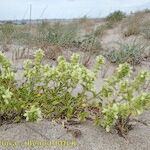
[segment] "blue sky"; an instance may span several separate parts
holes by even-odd
[[[115,10],[122,10],[126,12],[127,12],[148,8],[150,8],[150,0],[0,0],[0,20],[15,19],[25,19],[29,18],[29,8],[31,3],[32,5],[32,19],[53,18],[72,18],[81,17],[85,15],[92,17],[100,17],[108,15],[109,13],[114,11]]]

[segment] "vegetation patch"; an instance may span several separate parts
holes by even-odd
[[[132,73],[132,68],[128,63],[120,64],[110,79],[105,79],[104,85],[97,91],[95,90],[94,83],[97,77],[97,74],[104,63],[104,58],[101,56],[97,56],[95,66],[92,71],[90,70],[80,63],[78,54],[73,54],[69,63],[67,62],[64,57],[60,56],[57,60],[57,65],[55,66],[44,65],[42,61],[44,54],[42,50],[38,50],[35,54],[35,57],[33,61],[27,60],[24,64],[24,72],[23,83],[19,86],[15,78],[16,74],[11,68],[11,64],[1,52],[0,55],[0,62],[1,66],[0,81],[0,119],[2,123],[10,121],[15,122],[19,122],[24,119],[27,121],[38,121],[43,118],[58,119],[64,119],[68,121],[75,118],[82,122],[89,118],[91,118],[98,125],[103,127],[108,131],[115,127],[121,135],[122,135],[128,131],[130,118],[132,116],[141,114],[144,110],[150,106],[150,93],[142,91],[144,85],[149,78],[149,72],[145,70],[141,71],[135,78],[131,77]],[[74,90],[80,86],[81,90],[74,94]],[[91,103],[90,100],[96,100],[96,103]],[[96,110],[92,116],[91,110]]]
[[[123,12],[119,10],[120,11],[116,11],[107,16],[106,19],[108,22],[115,23],[120,21],[127,16],[126,15],[124,12]]]
[[[143,23],[142,28],[142,32],[144,36],[146,39],[150,40],[150,20],[147,20],[147,21]]]
[[[108,28],[107,25],[101,25],[97,27],[94,32],[95,37],[97,37],[102,38]]]
[[[127,29],[126,30],[124,33],[124,36],[127,37],[131,36],[132,35],[136,35],[140,34],[141,28],[141,24],[143,20],[143,14],[141,13],[137,13],[132,16],[129,16],[126,21],[125,25],[122,27]]]
[[[135,65],[140,64],[143,59],[144,55],[143,55],[146,48],[146,46],[142,44],[140,44],[135,41],[131,44],[125,43],[126,44],[120,43],[118,43],[119,46],[120,47],[111,51],[107,54],[106,55],[106,56],[108,59],[109,60],[113,63],[114,63],[118,64],[127,62],[133,65]]]

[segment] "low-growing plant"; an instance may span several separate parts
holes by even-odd
[[[74,46],[77,47],[84,52],[83,61],[82,60],[84,66],[88,67],[88,66],[93,55],[93,54],[95,55],[99,55],[100,51],[103,50],[101,43],[98,38],[95,34],[95,33],[92,32],[92,33],[86,35],[81,39],[76,40],[78,41],[74,41]]]
[[[71,57],[71,63],[67,62],[63,57],[58,57],[58,63],[56,67],[51,67],[48,65],[42,65],[42,59],[44,55],[43,51],[39,50],[36,54],[33,62],[29,60],[25,62],[24,67],[24,82],[18,87],[16,83],[15,77],[15,73],[11,69],[10,63],[1,52],[0,57],[0,61],[2,65],[1,74],[0,73],[1,93],[0,95],[2,100],[0,104],[1,109],[0,110],[1,118],[5,117],[6,120],[14,119],[19,116],[21,118],[26,117],[26,120],[35,120],[39,119],[40,114],[44,114],[43,115],[46,119],[47,117],[52,119],[57,118],[67,118],[78,117],[83,119],[83,116],[86,116],[84,111],[85,107],[86,99],[86,92],[92,88],[95,77],[95,73],[91,71],[79,63],[79,56],[75,54]],[[73,90],[79,85],[83,87],[83,90],[75,96],[72,95]],[[99,68],[103,58],[101,56],[99,59],[99,65],[97,64],[95,71]],[[41,113],[38,112],[41,111]]]
[[[93,32],[89,34],[87,34],[81,38],[78,39],[74,41],[74,46],[79,48],[83,51],[85,52],[89,52],[91,54],[97,54],[102,48],[102,46],[100,42]]]
[[[104,58],[101,56],[97,56],[95,66],[93,70],[90,70],[80,63],[78,54],[73,54],[69,63],[67,62],[64,57],[60,56],[57,60],[57,66],[51,66],[47,64],[43,64],[42,60],[44,56],[43,50],[38,50],[35,54],[34,61],[28,60],[24,63],[24,73],[23,82],[18,85],[14,75],[16,75],[11,68],[11,64],[1,52],[0,55],[0,62],[1,66],[0,79],[0,121],[11,121],[18,122],[22,119],[26,119],[28,121],[37,121],[43,118],[57,119],[59,118],[68,120],[73,118],[77,118],[81,121],[85,121],[87,117],[90,117],[90,109],[95,108],[97,111],[95,117],[95,122],[103,127],[108,131],[114,127],[118,130],[121,135],[128,131],[129,127],[130,116],[141,114],[150,104],[150,97],[149,90],[147,93],[141,90],[145,82],[146,82],[149,76],[149,72],[145,71],[141,71],[133,80],[130,76],[132,68],[127,63],[119,65],[118,67],[110,79],[105,80],[104,85],[97,91],[94,86],[95,81],[102,64],[104,64]],[[96,100],[98,104],[95,105],[90,103],[90,100]],[[81,90],[75,93],[73,91],[81,86]]]
[[[132,44],[124,43],[117,43],[119,47],[120,48],[115,49],[111,51],[107,54],[106,55],[106,56],[108,59],[109,60],[113,63],[114,63],[118,64],[127,62],[133,65],[135,65],[140,64],[143,59],[143,54],[146,48],[146,46],[142,43],[138,43],[137,41],[133,41],[135,42],[132,42]]]
[[[131,79],[132,70],[129,64],[125,63],[120,65],[119,66],[114,73],[110,79],[107,79],[104,85],[100,91],[99,94],[100,98],[101,96],[102,110],[102,115],[100,114],[96,119],[97,124],[98,122],[98,118],[100,117],[99,123],[109,132],[112,127],[114,127],[118,130],[119,134],[123,135],[123,134],[128,132],[131,128],[130,124],[129,126],[130,117],[133,116],[141,114],[144,110],[144,109],[149,107],[150,105],[150,94],[149,92],[145,93],[142,89],[143,86],[149,78],[149,72],[144,70],[139,73],[134,79]]]
[[[26,117],[26,121],[40,121],[42,118],[42,116],[40,108],[36,108],[33,104],[30,109],[31,110],[26,110],[24,116]]]

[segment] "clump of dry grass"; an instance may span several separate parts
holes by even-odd
[[[42,25],[38,28],[35,38],[35,43],[40,44],[43,46],[48,45],[55,45],[65,47],[72,47],[73,45],[73,41],[76,40],[77,35],[78,31],[78,28],[76,24],[72,23],[62,24],[58,22],[59,23],[51,24],[45,25],[47,24],[40,24]]]
[[[16,43],[18,45],[28,45],[28,46],[32,45],[33,41],[34,38],[33,33],[32,31],[34,27],[33,27],[30,29],[28,25],[16,25],[15,27],[15,31],[12,36],[13,42],[14,43]]]
[[[1,39],[3,44],[4,42],[4,46],[11,43],[12,41],[12,36],[15,31],[15,28],[13,24],[9,23],[6,23],[2,25],[1,24],[0,29],[2,38]]]
[[[19,48],[14,50],[12,53],[12,60],[14,61],[20,59],[33,59],[33,49],[31,49],[23,47],[19,47]]]
[[[147,20],[143,23],[142,28],[142,33],[145,38],[149,40],[150,40],[150,20]]]
[[[100,38],[102,38],[104,34],[105,34],[107,29],[107,25],[99,25],[101,26],[97,26],[94,32],[94,36]]]
[[[128,17],[123,25],[123,28],[125,28],[124,36],[127,37],[131,36],[132,35],[138,35],[140,32],[141,24],[143,20],[143,14],[141,13],[137,13]]]
[[[55,60],[59,57],[58,56],[62,55],[62,51],[61,47],[57,46],[48,46],[45,50],[44,48],[45,58]]]
[[[4,52],[8,52],[10,50],[10,46],[6,43],[4,43],[6,42],[2,43],[2,51]]]

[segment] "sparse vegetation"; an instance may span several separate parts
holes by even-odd
[[[128,37],[132,35],[138,35],[140,33],[141,29],[141,25],[143,17],[143,14],[141,13],[137,13],[132,16],[129,16],[126,21],[125,25],[124,24],[123,29],[125,26],[126,29],[125,33],[124,31],[124,36]]]
[[[12,43],[12,36],[15,30],[15,29],[14,25],[10,23],[6,23],[6,24],[0,26],[0,31],[1,35],[0,33],[1,38],[0,39],[2,42],[2,47],[3,51],[9,51],[9,46],[7,45]]]
[[[0,30],[2,33],[3,40],[7,42],[5,43],[8,43],[9,45],[9,43],[12,38],[12,34],[14,33],[15,29],[14,25],[12,24],[7,23],[3,25],[1,25]]]
[[[147,20],[147,21],[143,23],[142,27],[142,31],[145,38],[149,40],[150,38],[150,20]]]
[[[95,30],[94,33],[95,37],[99,37],[100,38],[104,35],[106,30],[107,30],[107,25],[100,25],[102,26],[98,26]]]
[[[141,43],[137,43],[139,42],[135,41],[130,44],[126,43],[117,43],[119,46],[119,48],[113,50],[107,54],[106,55],[106,56],[108,59],[109,60],[113,63],[114,63],[118,64],[127,62],[133,65],[135,65],[140,64],[143,59],[144,55],[143,55],[146,48],[146,45],[145,45]]]
[[[79,22],[69,23],[65,24],[57,22],[53,24],[51,24],[47,22],[43,22],[43,23],[38,25],[34,25],[34,27],[31,31],[28,25],[21,25],[15,26],[15,28],[11,34],[11,29],[7,30],[8,27],[12,27],[12,25],[10,26],[8,26],[4,24],[2,30],[3,28],[2,33],[5,34],[4,32],[9,32],[4,36],[6,36],[13,42],[20,45],[26,45],[32,47],[30,48],[35,47],[44,49],[47,52],[48,49],[53,51],[49,52],[49,53],[53,53],[54,52],[52,48],[49,47],[57,47],[70,48],[74,47],[86,50],[88,50],[92,49],[92,51],[97,50],[100,45],[99,41],[97,39],[98,34],[100,34],[100,31],[96,30],[95,33],[90,32],[86,34],[83,36],[80,35],[80,29],[78,23]],[[102,27],[101,32],[103,32],[102,30],[106,30]]]
[[[53,45],[64,46],[64,47],[69,46],[69,47],[72,46],[73,41],[77,38],[77,32],[78,30],[76,25],[74,24],[70,24],[64,25],[58,23],[48,27],[48,31],[47,29],[46,32],[42,31],[39,32],[39,36],[40,34],[38,41],[42,41],[41,40]],[[44,28],[41,29],[45,30]]]

